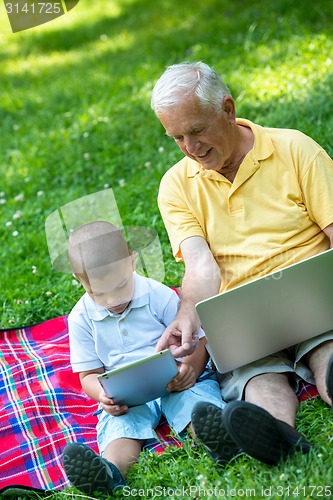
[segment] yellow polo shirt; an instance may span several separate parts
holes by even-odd
[[[221,270],[222,278],[220,292],[232,288],[328,249],[330,242],[322,230],[333,222],[333,162],[324,150],[313,140],[299,131],[262,127],[244,119],[237,119],[237,123],[251,128],[254,135],[254,145],[241,164],[233,183],[217,172],[206,170],[198,163],[186,157],[167,171],[161,180],[158,197],[158,203],[169,237],[176,260],[182,261],[180,243],[191,236],[201,236],[206,239]]]

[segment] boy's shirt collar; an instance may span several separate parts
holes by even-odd
[[[99,305],[85,292],[84,298],[86,305],[89,318],[94,321],[99,321],[103,320],[108,316],[118,318],[122,318],[126,316],[133,308],[137,308],[145,306],[149,303],[149,298],[148,285],[146,279],[134,272],[134,290],[133,297],[127,308],[120,314],[118,313],[113,313],[104,307]]]

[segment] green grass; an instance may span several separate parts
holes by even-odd
[[[214,67],[226,80],[236,100],[237,114],[266,126],[296,128],[310,135],[332,155],[333,108],[332,93],[333,84],[332,63],[333,45],[331,0],[317,2],[289,0],[259,2],[254,0],[159,1],[141,0],[80,0],[79,4],[67,15],[46,25],[20,33],[0,35],[0,109],[1,127],[0,170],[2,182],[0,189],[0,257],[1,261],[0,328],[31,324],[67,313],[82,293],[69,274],[56,272],[51,265],[44,232],[45,218],[59,207],[83,196],[103,190],[107,186],[113,189],[124,224],[154,226],[163,246],[166,285],[179,285],[184,268],[174,262],[166,233],[157,208],[156,195],[160,179],[164,172],[182,156],[173,142],[167,138],[150,108],[151,89],[166,65],[183,61],[203,60]],[[170,450],[160,457],[142,458],[130,473],[129,482],[133,488],[163,485],[173,488],[183,486],[217,485],[229,490],[235,488],[255,488],[258,497],[261,487],[330,485],[332,476],[332,421],[330,411],[319,400],[302,405],[299,415],[299,427],[319,448],[309,457],[297,456],[278,467],[270,468],[243,456],[222,471],[216,468],[203,452],[187,446],[184,451]],[[72,493],[67,492],[54,497],[63,499]]]

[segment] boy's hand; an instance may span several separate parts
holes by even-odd
[[[170,392],[180,392],[190,388],[196,383],[196,376],[193,368],[189,365],[180,362],[178,373],[174,378],[167,386],[167,390]]]
[[[104,411],[108,413],[113,416],[119,416],[127,413],[128,412],[128,408],[126,405],[122,406],[115,404],[112,398],[110,398],[105,394],[104,390],[101,390],[99,400]]]

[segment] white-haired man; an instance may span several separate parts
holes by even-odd
[[[333,162],[322,148],[310,138],[296,130],[264,128],[247,120],[236,118],[234,101],[226,85],[214,70],[202,62],[177,64],[167,68],[153,89],[152,108],[170,137],[174,138],[185,157],[165,173],[161,182],[158,197],[159,206],[176,259],[185,263],[185,272],[182,283],[181,304],[176,318],[165,331],[157,347],[170,347],[177,355],[191,352],[195,347],[199,325],[195,304],[201,300],[326,250],[333,246]],[[223,398],[230,403],[223,411],[209,404],[196,405],[192,420],[196,433],[216,461],[226,462],[239,448],[265,463],[274,464],[297,449],[306,453],[312,445],[294,429],[298,401],[294,391],[298,378],[316,384],[321,398],[331,405],[333,388],[333,330],[320,336],[222,376],[221,387]]]

